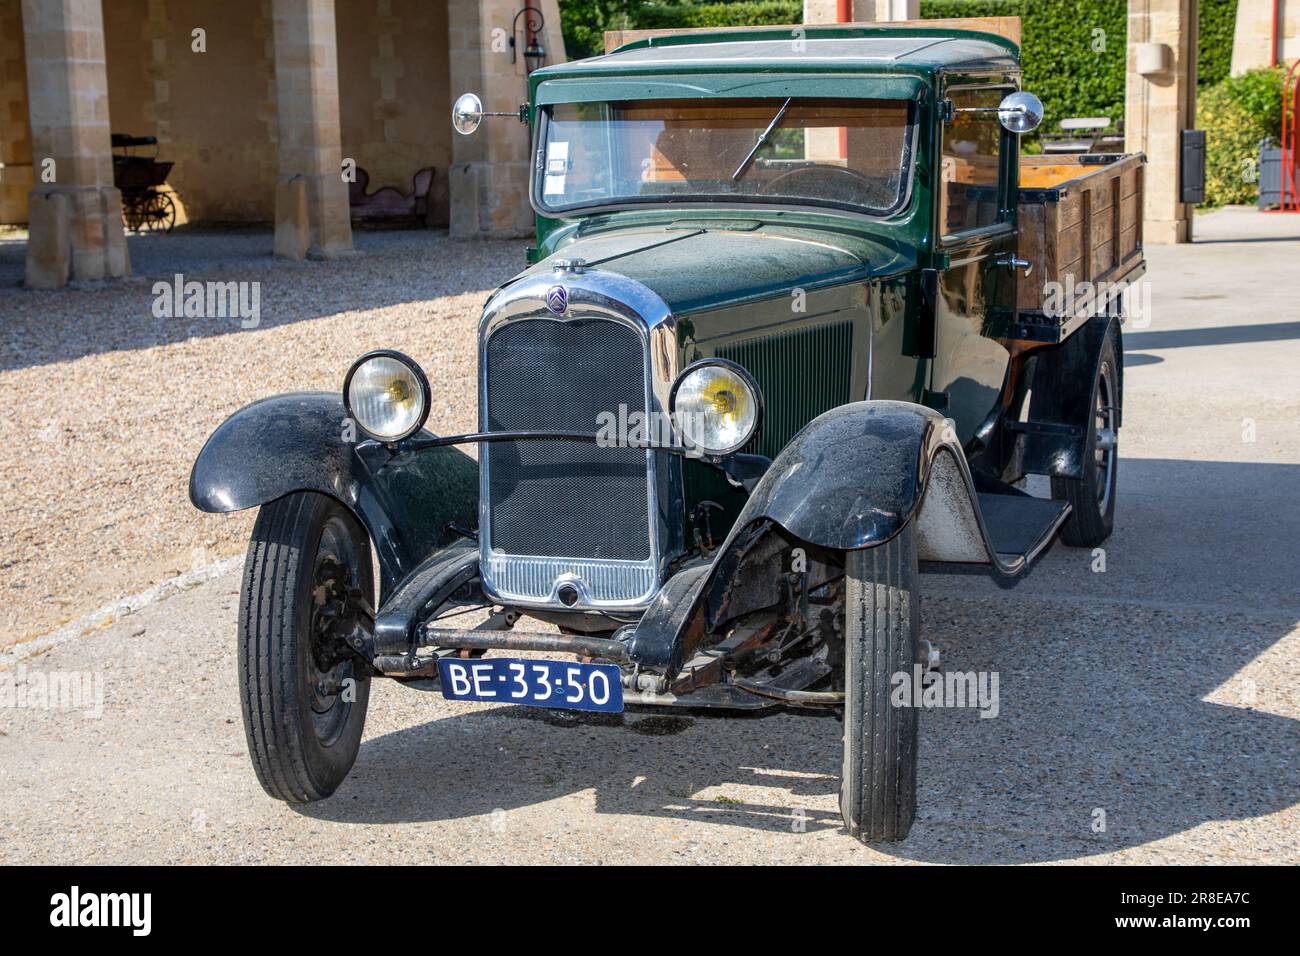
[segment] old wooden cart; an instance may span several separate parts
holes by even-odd
[[[172,198],[158,188],[164,185],[174,163],[157,161],[156,154],[157,137],[112,133],[114,184],[121,191],[123,218],[126,227],[134,231],[159,231],[170,232],[176,222],[176,208]],[[155,147],[155,155],[149,156],[133,153],[134,148]]]

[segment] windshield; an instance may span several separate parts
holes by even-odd
[[[666,201],[735,201],[830,206],[879,215],[897,210],[905,199],[911,144],[911,104],[901,100],[767,98],[757,99],[638,100],[615,102],[557,104],[546,109],[534,183],[538,209],[552,213],[628,203],[662,203]]]

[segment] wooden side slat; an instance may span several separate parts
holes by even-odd
[[[1113,270],[1116,264],[1114,260],[1113,242],[1106,240],[1093,247],[1090,264],[1090,277],[1095,281],[1104,280]]]
[[[1113,281],[1139,268],[1142,257],[1141,219],[1142,213],[1143,159],[1137,154],[1106,163],[1082,163],[1078,156],[1022,157],[1021,183],[1033,200],[1019,204],[1021,258],[1032,258],[1025,253],[1032,249],[1036,272],[1034,280],[1022,284],[1016,299],[1019,309],[1043,309],[1046,283],[1055,282],[1064,285]]]
[[[1120,249],[1122,258],[1127,259],[1137,252],[1137,226],[1133,225],[1121,231]]]
[[[1064,229],[1057,233],[1057,243],[1058,249],[1057,258],[1058,268],[1053,277],[1060,274],[1060,267],[1068,263],[1075,263],[1082,257],[1085,244],[1083,240],[1083,227],[1082,222],[1077,222],[1071,226]],[[1076,275],[1076,279],[1082,278]]]
[[[1055,204],[1059,210],[1059,220],[1058,224],[1060,229],[1066,229],[1080,222],[1082,213],[1082,195],[1076,192],[1065,196]]]
[[[1041,308],[1041,278],[1048,270],[1045,254],[1044,234],[1046,226],[1046,210],[1043,203],[1024,203],[1018,207],[1018,257],[1032,263],[1033,268],[1028,279],[1017,274],[1017,308],[1036,311]]]

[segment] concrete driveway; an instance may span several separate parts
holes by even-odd
[[[1300,586],[1300,289],[1300,218],[1226,209],[1197,221],[1197,245],[1149,250],[1152,322],[1127,329],[1126,403],[1116,532],[1102,555],[1056,546],[1029,578],[1010,591],[971,575],[925,579],[925,624],[950,669],[999,672],[1000,715],[982,720],[974,709],[923,712],[918,821],[908,841],[885,850],[862,848],[840,830],[836,801],[841,726],[835,719],[788,715],[732,720],[667,714],[564,720],[538,711],[446,702],[439,696],[377,682],[364,745],[352,775],[332,799],[305,809],[287,808],[262,794],[245,754],[232,655],[238,569],[143,608],[93,635],[62,643],[11,667],[7,675],[82,675],[89,695],[80,709],[0,708],[0,861],[83,863],[196,862],[862,862],[1300,863]]]

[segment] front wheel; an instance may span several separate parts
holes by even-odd
[[[257,777],[269,796],[291,803],[304,803],[328,797],[342,783],[358,754],[370,689],[368,664],[354,656],[343,640],[339,622],[354,618],[361,604],[367,614],[373,598],[373,576],[368,537],[353,515],[334,499],[315,493],[294,493],[261,508],[255,523],[244,570],[239,621],[239,679],[245,734]]]
[[[890,692],[895,674],[904,674],[910,683],[917,658],[920,611],[914,523],[909,523],[898,535],[883,545],[846,554],[845,688],[844,741],[840,806],[849,833],[866,843],[902,841],[907,835],[915,817],[916,797],[917,713],[915,702],[893,707]]]

